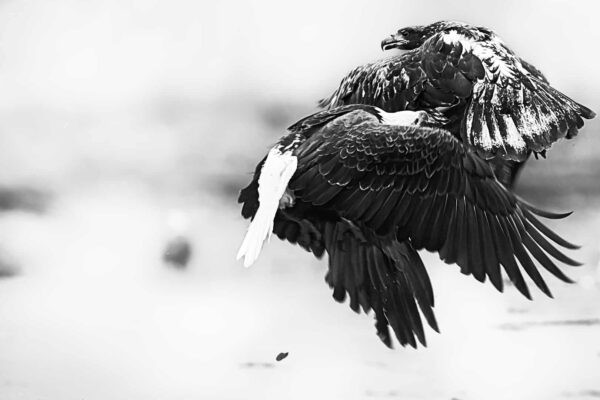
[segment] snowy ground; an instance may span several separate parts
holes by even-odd
[[[333,301],[323,279],[325,265],[299,249],[273,241],[256,266],[247,270],[232,259],[245,226],[232,206],[222,199],[199,196],[178,201],[179,212],[189,217],[188,235],[195,246],[192,262],[185,272],[167,268],[160,263],[160,252],[169,229],[164,229],[171,201],[143,186],[113,182],[94,186],[62,195],[46,215],[19,213],[5,214],[0,220],[0,238],[5,256],[18,261],[23,274],[0,281],[0,398],[5,399],[278,399],[282,398],[527,399],[600,398],[600,279],[598,268],[599,239],[583,233],[599,229],[600,211],[582,210],[560,225],[560,232],[585,246],[577,256],[587,264],[571,273],[580,283],[566,286],[549,278],[556,299],[547,299],[537,292],[533,303],[519,296],[511,286],[502,296],[491,287],[462,276],[455,267],[441,264],[434,255],[424,254],[436,292],[436,311],[443,334],[428,331],[429,348],[388,350],[377,339],[370,316],[359,315]],[[279,363],[274,356],[284,351],[290,355]]]

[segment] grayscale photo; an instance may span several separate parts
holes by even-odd
[[[321,1],[61,0],[0,0],[0,400],[232,400],[236,399],[569,400],[600,400],[600,117],[600,31],[598,27],[600,4],[592,0]]]

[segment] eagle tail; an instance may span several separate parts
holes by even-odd
[[[296,170],[297,166],[297,158],[289,151],[281,152],[281,146],[274,146],[270,151],[262,166],[258,180],[258,207],[242,243],[236,257],[238,260],[244,257],[244,266],[249,267],[255,262],[259,255],[265,240],[272,235],[274,219],[281,199],[291,178]]]
[[[249,267],[257,260],[265,240],[270,237],[273,227],[273,221],[276,210],[268,210],[264,207],[260,207],[255,215],[255,216],[250,225],[238,252],[236,258],[239,259],[244,258],[244,266]]]

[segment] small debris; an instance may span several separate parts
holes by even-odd
[[[283,352],[279,353],[276,357],[276,361],[281,361],[287,357],[289,353],[287,352]]]

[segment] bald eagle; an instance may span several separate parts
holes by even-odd
[[[481,157],[490,160],[499,179],[510,188],[513,184],[520,164],[525,161],[531,152],[543,154],[557,139],[574,137],[583,125],[583,118],[592,119],[595,113],[553,88],[539,70],[514,54],[495,33],[486,28],[450,21],[441,21],[425,26],[416,26],[400,29],[397,33],[382,41],[382,48],[407,50],[402,54],[357,67],[345,76],[332,95],[320,101],[321,107],[332,108],[349,104],[370,104],[390,112],[405,110],[435,109],[442,112],[449,121],[445,128],[476,151]]]
[[[408,111],[389,113],[377,107],[365,105],[347,105],[319,112],[294,123],[257,166],[252,181],[239,195],[243,217],[252,220],[238,253],[247,267],[256,261],[265,239],[274,233],[281,239],[300,246],[320,258],[327,252],[329,268],[325,280],[333,290],[333,297],[341,303],[347,296],[353,311],[375,312],[377,334],[387,346],[392,347],[391,327],[400,345],[426,345],[421,313],[432,328],[439,331],[433,311],[434,297],[430,280],[417,250],[424,249],[437,253],[444,262],[458,264],[462,272],[482,282],[488,279],[499,291],[503,290],[502,269],[523,295],[531,299],[522,271],[547,295],[552,296],[534,261],[562,281],[571,282],[551,258],[568,265],[580,265],[557,249],[557,245],[571,250],[577,247],[562,239],[537,218],[563,218],[569,214],[555,214],[540,210],[519,198],[501,184],[486,161],[448,131],[441,128],[438,119],[423,111]]]

